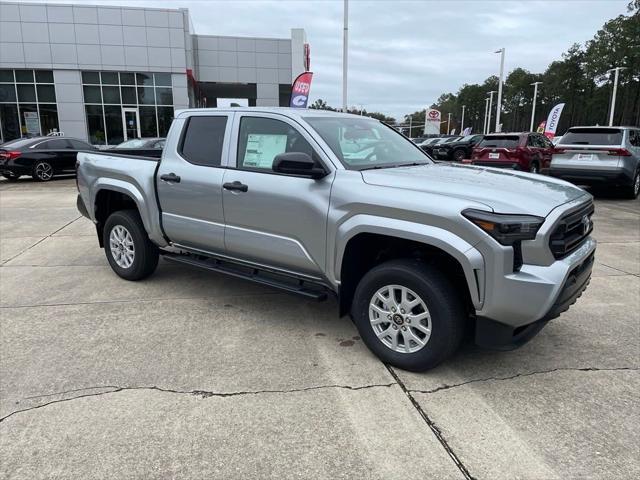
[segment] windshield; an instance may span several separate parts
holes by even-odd
[[[144,147],[147,142],[147,140],[139,139],[134,139],[123,142],[115,147],[116,148],[140,148]]]
[[[367,118],[333,117],[308,117],[304,118],[329,146],[338,159],[349,169],[359,170],[371,168],[387,168],[407,165],[432,163],[431,159],[411,141],[390,127],[376,120]]]
[[[622,144],[622,130],[611,128],[595,128],[591,129],[570,129],[562,138],[561,144],[565,145],[613,145],[618,146]]]
[[[485,137],[477,146],[481,148],[483,147],[506,148],[514,148],[518,147],[519,143],[519,136],[492,136],[490,137]]]

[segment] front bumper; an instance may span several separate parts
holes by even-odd
[[[480,347],[507,350],[519,347],[535,336],[548,322],[567,310],[582,294],[589,284],[594,261],[596,242],[590,237],[585,240],[583,245],[571,254],[547,267],[530,265],[524,265],[520,272],[505,276],[503,285],[493,285],[495,299],[490,306],[477,313],[475,340]]]

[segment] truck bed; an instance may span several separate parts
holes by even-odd
[[[118,154],[111,152],[100,151],[98,152],[79,152],[77,156],[77,176],[79,195],[86,208],[87,215],[92,221],[97,222],[95,207],[98,196],[107,192],[116,192],[130,197],[136,204],[145,227],[151,239],[160,246],[167,244],[160,226],[160,214],[156,192],[156,175],[161,159],[147,156]]]

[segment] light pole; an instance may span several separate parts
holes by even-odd
[[[533,105],[532,110],[530,127],[530,131],[533,132],[534,125],[534,121],[536,106],[537,93],[538,89],[538,85],[542,84],[544,82],[537,82],[530,84],[530,85],[534,86]]]
[[[609,122],[609,126],[613,126],[614,113],[615,109],[617,90],[619,76],[619,72],[627,68],[628,67],[615,67],[615,68],[608,70],[607,73],[615,72],[614,79],[614,83],[611,103],[610,112]]]
[[[489,94],[490,94],[489,105],[488,115],[487,128],[487,134],[490,133],[491,118],[491,114],[493,103],[493,94],[497,92],[495,91],[490,91]]]
[[[343,30],[343,77],[342,108],[343,112],[347,112],[347,82],[348,60],[348,0],[344,0],[344,12],[343,19],[344,23]]]
[[[461,126],[460,128],[461,132],[459,133],[462,133],[464,129],[465,110],[466,106],[466,105],[462,105],[462,109]]]
[[[495,52],[496,53],[501,53],[501,55],[499,81],[497,102],[496,123],[495,131],[499,133],[501,130],[500,119],[502,99],[503,80],[504,72],[505,47]]]
[[[451,117],[451,113],[448,113],[447,128],[447,135],[450,135],[451,130],[450,125]]]
[[[489,106],[489,97],[485,98],[485,110],[484,117],[483,134],[487,134],[488,133],[487,128],[487,117]]]

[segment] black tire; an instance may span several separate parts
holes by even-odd
[[[453,160],[459,162],[460,162],[465,159],[466,155],[466,153],[464,149],[458,149],[453,152]]]
[[[465,309],[462,299],[446,276],[437,269],[418,260],[402,259],[389,261],[375,267],[366,274],[357,286],[352,305],[351,314],[363,340],[370,350],[385,363],[410,371],[424,371],[434,367],[452,355],[458,348],[464,336],[466,319]],[[425,303],[431,319],[431,333],[424,347],[413,353],[398,352],[383,343],[376,334],[369,318],[369,305],[377,291],[387,285],[399,285],[415,292]],[[393,322],[389,322],[389,328],[393,327]]]
[[[17,182],[20,177],[19,175],[11,173],[4,173],[0,175],[6,179],[10,182]]]
[[[623,192],[624,197],[629,199],[633,199],[638,198],[640,191],[640,168],[635,174],[631,185],[624,187]]]
[[[538,161],[535,161],[535,160],[530,163],[529,172],[538,174],[540,171],[540,166],[538,162]]]
[[[43,161],[37,161],[33,168],[32,178],[37,181],[41,182],[45,182],[49,181],[53,178],[54,172],[52,165],[50,163]]]
[[[113,213],[109,216],[105,224],[103,234],[104,249],[108,261],[114,272],[122,278],[127,280],[134,281],[144,279],[153,273],[157,267],[159,256],[159,250],[157,246],[150,241],[144,227],[138,211],[134,210],[121,210]],[[110,242],[111,231],[118,226],[124,227],[131,237],[133,241],[133,247],[134,251],[132,263],[126,268],[118,264]]]

